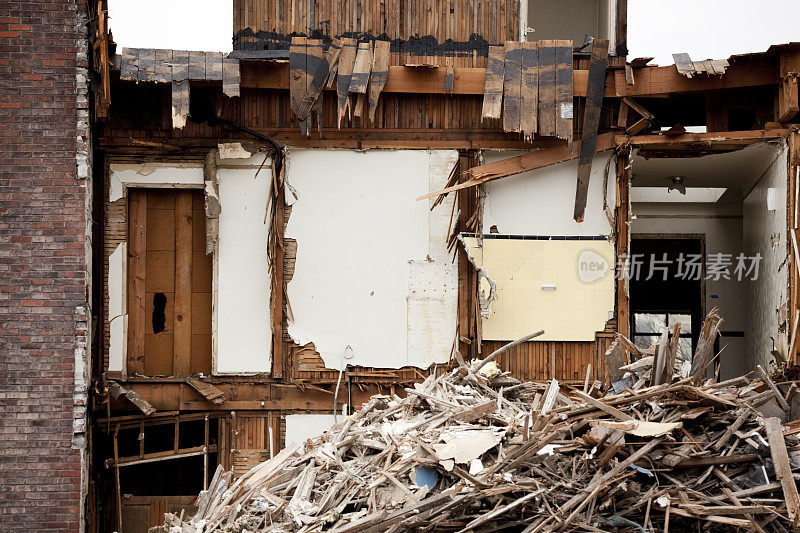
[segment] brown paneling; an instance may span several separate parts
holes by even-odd
[[[129,371],[149,376],[185,375],[201,372],[208,376],[211,372],[211,257],[204,254],[205,238],[205,220],[202,191],[178,189],[130,189],[129,194],[130,202],[128,227],[137,228],[137,232],[129,232],[129,294],[134,294],[141,284],[141,298],[129,298],[129,317],[137,317],[129,322]],[[162,293],[166,300],[164,311],[164,330],[156,332],[153,325],[154,301],[157,293]],[[140,363],[132,355],[138,352],[130,348],[140,342],[142,346]],[[143,271],[138,279],[130,275],[138,269]],[[144,223],[139,227],[136,222],[143,216]]]
[[[585,380],[587,365],[592,364],[591,376],[599,375],[596,368],[600,362],[597,357],[598,353],[604,353],[607,343],[605,338],[599,336],[595,341],[581,342],[554,342],[549,341],[539,342],[535,341],[524,343],[498,356],[497,363],[503,371],[509,371],[516,378],[526,380],[547,380],[555,378],[560,381],[580,381]],[[507,343],[502,341],[483,341],[483,351],[488,354]]]

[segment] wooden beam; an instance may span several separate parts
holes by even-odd
[[[667,136],[658,134],[630,137],[623,135],[618,135],[615,140],[616,144],[629,144],[633,146],[650,148],[654,146],[685,146],[702,145],[710,147],[715,146],[750,144],[772,139],[779,139],[785,137],[788,133],[788,129],[773,129],[769,130],[734,131],[726,132],[689,133],[673,136]]]
[[[635,85],[627,85],[624,68],[607,73],[604,97],[645,96],[692,92],[701,93],[706,91],[744,87],[775,85],[779,80],[777,65],[764,61],[741,60],[732,64],[723,76],[698,76],[687,78],[679,74],[674,65],[662,67],[642,67],[635,70]],[[390,67],[383,93],[477,95],[484,95],[486,69],[475,67],[454,67],[452,91],[444,91],[448,67],[416,68],[394,65]],[[289,89],[289,67],[286,63],[241,61],[241,88]],[[585,97],[589,70],[573,70],[573,94],[577,97]]]
[[[576,149],[571,152],[565,142],[551,148],[536,151],[471,168],[469,172],[470,179],[460,184],[421,196],[418,200],[422,200],[442,194],[478,185],[486,182],[555,164],[575,158],[580,149],[580,142]],[[598,152],[613,148],[614,133],[607,133],[597,136],[594,150]]]
[[[602,105],[608,54],[608,41],[603,39],[595,39],[592,43],[590,69],[587,91],[586,105],[584,115],[581,142],[574,211],[574,219],[578,222],[583,222],[587,199],[591,168],[595,152],[595,146]]]

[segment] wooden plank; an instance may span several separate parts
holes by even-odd
[[[307,51],[305,77],[306,90],[300,112],[303,112],[303,105],[307,100],[312,90],[312,83],[316,66],[320,64],[323,60],[323,43],[322,39],[307,39]],[[301,127],[306,135],[310,135],[310,131],[313,115],[317,116],[317,123],[321,131],[321,124],[320,117],[322,98],[320,92],[320,97],[315,100],[311,106],[311,112],[305,115],[301,121]],[[325,80],[322,80],[323,85]]]
[[[764,427],[769,445],[774,471],[782,486],[789,520],[793,528],[800,526],[800,496],[793,475],[780,420],[774,417],[764,420]]]
[[[193,80],[206,80],[205,53],[201,51],[190,51],[189,56],[188,77]],[[156,50],[156,60],[162,59],[160,56],[163,51],[161,50]],[[171,52],[169,56],[172,56]]]
[[[800,110],[800,104],[798,101],[798,86],[797,75],[790,74],[779,83],[778,106],[778,122],[785,123],[791,122]]]
[[[361,117],[363,113],[371,68],[372,62],[372,51],[370,43],[360,43],[357,53],[350,82],[349,92],[357,96],[353,110],[353,115],[357,117]]]
[[[623,97],[622,101],[644,118],[652,120],[655,116],[651,113],[635,100],[630,97]]]
[[[606,78],[606,70],[608,50],[608,41],[604,39],[596,39],[592,42],[590,72],[587,88],[586,108],[584,114],[577,182],[574,218],[578,223],[583,221],[587,199],[591,168],[594,155],[603,97],[604,86]]]
[[[190,375],[191,369],[191,340],[192,334],[191,327],[192,305],[192,190],[175,190],[174,226],[175,230],[175,281],[173,331],[173,375],[182,376]]]
[[[556,41],[548,40],[541,40],[539,43],[539,100],[538,104],[539,108],[538,131],[541,136],[556,136],[556,51],[555,47]]]
[[[369,120],[374,123],[379,98],[388,77],[388,72],[390,57],[390,45],[389,41],[376,40],[374,44],[374,49],[369,88]]]
[[[353,38],[343,38],[338,64],[337,77],[337,126],[341,129],[341,122],[345,114],[348,112],[350,99],[349,92],[349,87],[358,45],[357,40]]]
[[[240,73],[239,60],[231,58],[224,58],[222,65],[222,74],[223,94],[229,97],[236,97],[240,95]]]
[[[289,62],[290,76],[290,82],[289,86],[290,94],[290,107],[295,116],[299,116],[300,107],[306,93],[306,74],[305,74],[307,63],[307,38],[295,36],[292,39],[290,46],[290,58]]]
[[[503,94],[504,70],[504,61],[505,51],[503,46],[490,46],[489,49],[483,94],[482,119],[499,119],[501,114]]]
[[[522,42],[521,73],[520,104],[520,130],[526,140],[531,142],[537,132],[538,114],[538,48],[537,43],[533,42]]]
[[[318,58],[316,54],[309,55],[308,70],[311,75],[306,93],[299,107],[297,115],[301,120],[306,118],[322,92],[326,81],[331,71],[337,62],[341,49],[341,41],[335,38],[322,58]],[[315,51],[322,51],[318,49],[314,48]]]
[[[128,307],[127,364],[127,374],[144,374],[145,354],[145,334],[146,328],[145,311],[146,307],[145,298],[146,266],[146,235],[147,200],[146,191],[132,188],[128,190],[128,266],[127,293]]]
[[[521,80],[521,43],[512,41],[508,41],[505,45],[504,87],[503,108],[503,129],[507,132],[516,132],[520,131]]]
[[[567,140],[570,150],[572,149],[573,135],[573,99],[572,66],[573,62],[572,41],[566,40],[559,40],[555,42],[556,94],[556,129],[555,133],[557,137]]]
[[[372,62],[372,52],[370,44],[365,42],[359,44],[354,64],[348,92],[355,94],[366,94]]]
[[[224,402],[225,396],[223,392],[212,384],[195,378],[189,378],[186,383],[202,395],[209,401],[215,404],[220,404]]]
[[[695,73],[694,65],[690,57],[687,53],[676,53],[672,55],[677,71],[682,75],[691,78]]]

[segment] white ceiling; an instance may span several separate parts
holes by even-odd
[[[680,158],[676,157],[647,159],[635,153],[632,162],[632,187],[668,187],[671,176],[684,176],[686,187],[714,187],[718,188],[739,187],[746,195],[775,159],[783,146],[778,143],[762,142],[737,151],[696,157]]]

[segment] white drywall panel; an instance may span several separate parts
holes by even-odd
[[[214,348],[216,374],[244,374],[269,372],[271,359],[270,279],[267,253],[268,227],[265,219],[271,170],[261,171],[256,178],[252,168],[219,168],[218,176],[221,211],[219,218],[219,235],[215,271]]]
[[[285,416],[285,446],[295,442],[299,443],[303,443],[306,439],[318,437],[334,425],[334,416],[327,414],[294,414]]]
[[[750,192],[745,196],[743,208],[744,252],[750,256],[760,253],[762,258],[759,269],[758,279],[747,284],[748,303],[747,307],[748,333],[746,337],[751,370],[758,364],[765,365],[773,358],[770,354],[772,343],[771,337],[775,339],[776,346],[783,354],[787,352],[785,333],[780,331],[779,309],[786,303],[787,273],[787,249],[792,253],[786,230],[787,152],[785,146],[775,148],[776,158],[766,170]],[[767,210],[767,190],[775,188],[776,209],[772,211]]]
[[[126,338],[125,325],[125,295],[127,252],[126,242],[117,245],[109,257],[108,293],[109,297],[108,322],[110,327],[108,371],[119,372],[123,371]]]
[[[456,328],[457,302],[457,269],[446,252],[446,239],[453,202],[452,196],[431,211],[432,200],[416,201],[417,197],[443,187],[457,158],[456,151],[372,151],[366,152],[292,149],[287,158],[287,203],[293,204],[285,236],[298,240],[297,256],[294,274],[286,289],[292,312],[288,333],[300,345],[312,342],[328,368],[339,368],[344,364],[394,368],[410,365],[425,368],[436,362],[447,362]],[[345,350],[351,357],[344,360]]]
[[[110,183],[109,200],[113,202],[125,196],[125,187],[172,188],[196,188],[204,186],[203,170],[202,166],[194,163],[146,163],[142,164],[110,164]]]
[[[496,226],[499,233],[515,235],[554,235],[577,236],[610,235],[611,225],[603,209],[603,192],[604,171],[611,156],[610,152],[596,154],[592,164],[584,222],[578,223],[573,219],[578,165],[577,159],[489,182],[481,186],[485,194],[483,229],[487,234],[492,226]],[[616,168],[613,160],[609,170],[607,189],[607,202],[613,213],[615,202]],[[492,162],[518,155],[522,152],[485,152],[485,162]]]

